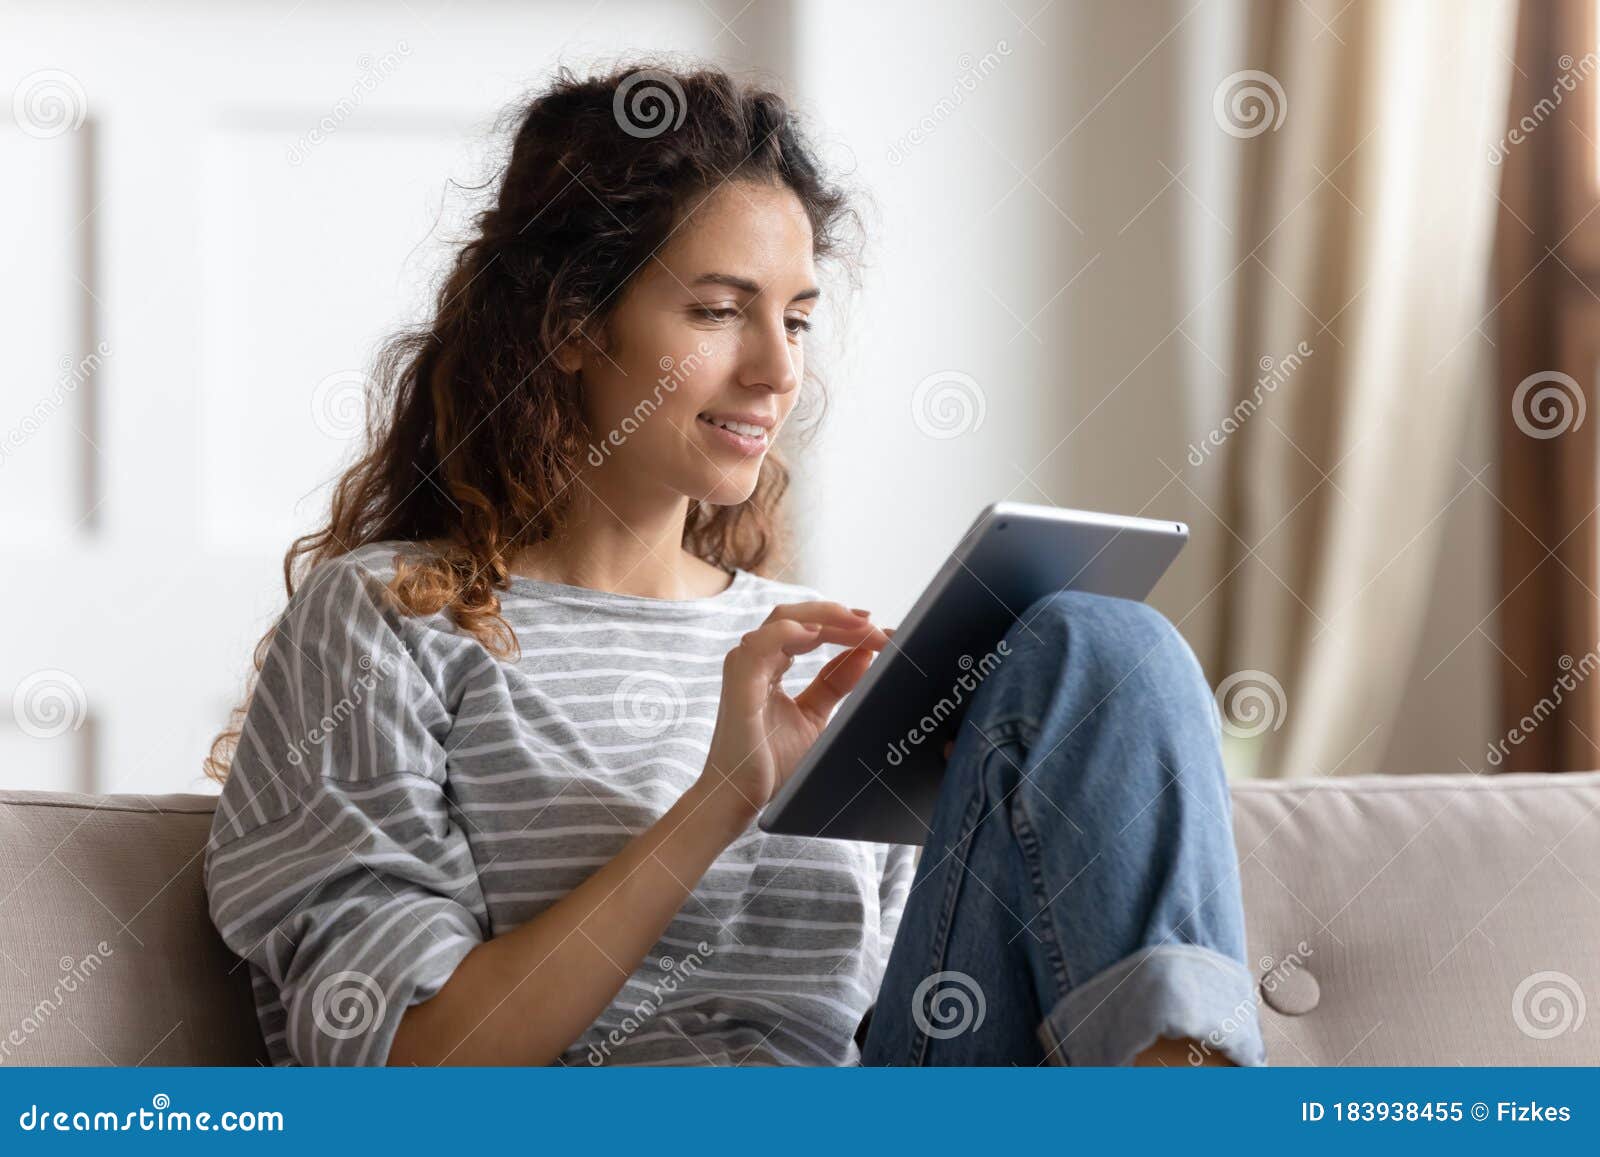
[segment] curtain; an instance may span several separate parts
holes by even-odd
[[[1490,156],[1504,130],[1515,10],[1509,0],[1361,0],[1248,5],[1247,67],[1219,84],[1214,111],[1243,167],[1238,271],[1232,282],[1236,384],[1221,518],[1234,533],[1221,572],[1222,621],[1206,667],[1222,674],[1218,702],[1230,734],[1250,739],[1256,773],[1274,777],[1376,772],[1413,665],[1435,570],[1444,512],[1475,481],[1456,460],[1463,416],[1490,351],[1485,337],[1498,171]]]
[[[1600,530],[1597,526],[1597,466],[1595,368],[1600,362],[1600,190],[1594,86],[1600,85],[1594,0],[1554,0],[1521,5],[1507,137],[1502,153],[1501,212],[1497,242],[1496,300],[1501,527],[1498,612],[1502,648],[1498,740],[1486,757],[1496,770],[1556,772],[1600,767],[1600,600]]]

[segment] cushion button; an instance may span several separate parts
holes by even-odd
[[[1308,969],[1302,965],[1286,969],[1281,966],[1263,976],[1258,986],[1263,1000],[1279,1013],[1290,1016],[1304,1015],[1317,1007],[1320,999],[1320,984]]]

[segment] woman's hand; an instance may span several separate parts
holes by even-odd
[[[730,816],[734,835],[743,830],[779,789],[820,734],[837,704],[854,688],[889,637],[865,616],[834,602],[818,601],[777,605],[762,625],[746,634],[725,659],[718,713],[703,775],[693,789]],[[826,663],[809,686],[793,699],[782,690],[782,679],[797,657],[829,642],[850,647]]]

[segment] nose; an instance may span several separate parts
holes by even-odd
[[[798,388],[801,369],[798,349],[791,341],[783,316],[756,324],[748,324],[743,328],[741,342],[741,384],[754,388],[763,388],[775,393],[786,393]]]

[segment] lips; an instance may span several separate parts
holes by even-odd
[[[744,436],[759,438],[768,436],[773,425],[772,419],[760,414],[747,414],[707,412],[696,416],[701,420]]]
[[[725,419],[720,423],[705,415],[699,415],[696,422],[706,429],[708,437],[714,444],[746,456],[759,454],[767,448],[770,431],[766,427],[752,423],[733,422]]]

